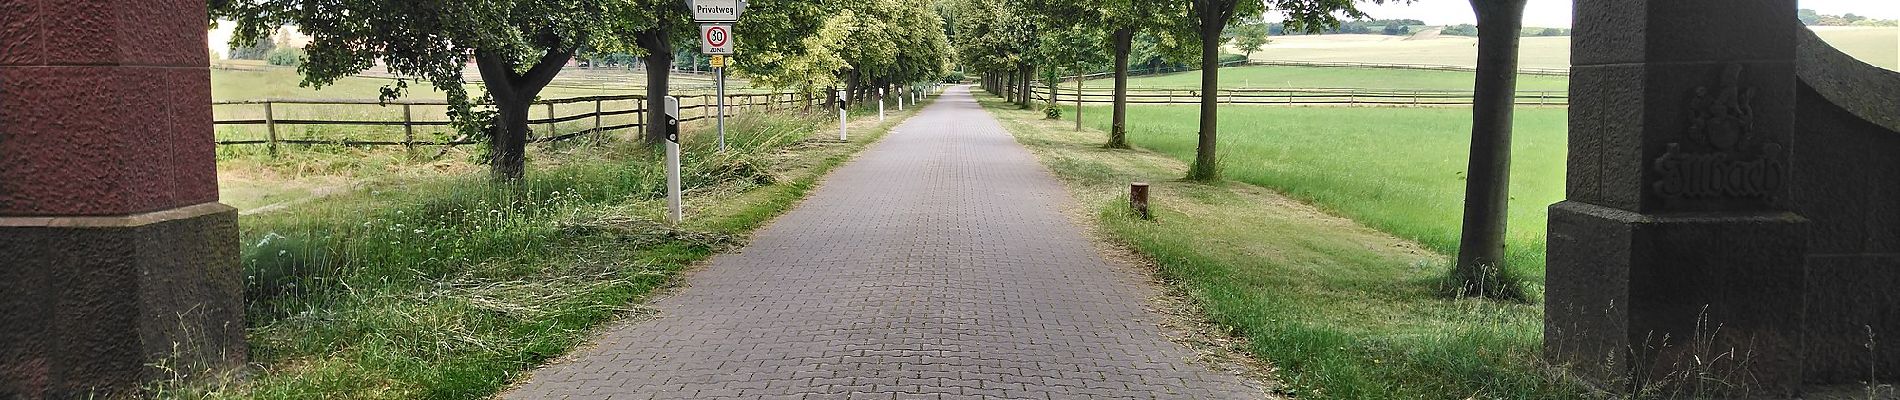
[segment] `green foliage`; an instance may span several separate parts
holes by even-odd
[[[1265,24],[1253,21],[1240,24],[1229,31],[1234,33],[1233,46],[1244,53],[1245,58],[1250,58],[1254,52],[1261,50],[1265,45],[1270,43],[1268,29]]]
[[[268,35],[264,37],[241,41],[236,38],[233,39],[234,44],[231,46],[230,59],[244,60],[266,60],[269,55],[276,49],[276,45]],[[242,45],[238,45],[234,43],[247,43]]]
[[[842,0],[820,1],[781,0],[753,2],[737,29],[745,56],[736,68],[762,86],[819,94],[826,88],[846,86],[852,82],[902,84],[914,82],[933,82],[942,78],[951,56],[944,20],[930,0]]]
[[[272,65],[283,66],[297,66],[301,65],[305,56],[304,52],[300,49],[294,48],[280,48],[269,53],[267,62]]]
[[[1412,19],[1371,19],[1355,18],[1355,19],[1340,21],[1336,27],[1322,30],[1318,32],[1310,32],[1295,30],[1288,30],[1284,23],[1268,23],[1269,33],[1273,35],[1301,35],[1317,33],[1326,34],[1373,34],[1396,35],[1410,35],[1413,31],[1410,27],[1426,25],[1423,21]]]
[[[1815,26],[1869,26],[1873,27],[1884,26],[1900,26],[1900,20],[1889,20],[1875,19],[1850,13],[1839,15],[1820,14],[1813,9],[1800,9],[1798,16],[1804,25]]]
[[[452,104],[448,113],[460,136],[491,138],[489,151],[500,153],[494,168],[497,177],[515,179],[521,176],[523,144],[528,133],[525,121],[526,107],[574,54],[592,41],[612,38],[594,34],[614,21],[639,20],[664,7],[610,9],[597,0],[467,0],[428,2],[397,0],[346,0],[315,2],[296,0],[209,0],[210,16],[237,21],[234,40],[255,40],[267,37],[277,26],[294,25],[313,36],[300,67],[303,85],[319,88],[379,65],[401,78],[382,88],[381,99],[388,100],[403,97],[411,81],[428,82]],[[472,54],[482,74],[486,94],[470,96],[462,74]],[[494,110],[482,106],[488,103],[499,105]],[[667,3],[674,9],[685,5]]]
[[[1478,36],[1478,27],[1471,24],[1459,24],[1461,25],[1449,26],[1447,27],[1440,33],[1444,35],[1455,36],[1466,36],[1473,37]]]

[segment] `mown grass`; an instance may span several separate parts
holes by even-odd
[[[1410,90],[1471,90],[1476,76],[1469,72],[1364,68],[1339,68],[1263,66],[1223,67],[1219,72],[1222,88],[1354,88]],[[1179,73],[1131,78],[1129,84],[1135,88],[1169,88],[1199,90],[1202,75],[1198,70]],[[1569,79],[1562,77],[1524,75],[1519,77],[1518,90],[1566,92]],[[1084,83],[1086,88],[1113,88],[1113,79],[1097,79]]]
[[[1258,187],[1240,182],[1201,184],[1178,181],[1187,168],[1172,152],[1103,149],[1105,134],[1098,130],[1074,131],[1068,122],[1040,120],[1040,113],[1018,110],[986,97],[983,102],[1093,210],[1098,228],[1155,262],[1164,278],[1186,289],[1214,321],[1249,339],[1251,353],[1279,368],[1280,391],[1304,399],[1539,399],[1583,397],[1584,389],[1560,378],[1540,361],[1542,314],[1540,305],[1442,299],[1435,291],[1446,257]],[[1138,220],[1125,211],[1125,186],[1133,180],[1153,183],[1154,221]],[[1360,179],[1379,179],[1375,174],[1358,173]],[[1295,146],[1291,140],[1274,140],[1282,146]]]
[[[489,397],[528,370],[583,343],[596,325],[639,312],[637,304],[694,262],[741,243],[745,234],[796,203],[823,174],[872,142],[901,120],[854,122],[853,143],[836,144],[830,115],[802,116],[789,112],[734,119],[729,126],[730,152],[716,153],[705,130],[690,135],[686,152],[687,222],[676,228],[663,223],[664,170],[657,151],[633,144],[537,150],[526,180],[518,186],[498,187],[479,171],[437,178],[376,182],[363,189],[276,212],[241,217],[240,224],[252,369],[247,380],[207,383],[165,382],[154,388],[159,397],[294,399],[317,398],[407,399],[461,399]]]
[[[1220,140],[1218,147],[1224,178],[1267,187],[1400,237],[1416,241],[1441,254],[1455,254],[1458,245],[1469,147],[1470,111],[1465,108],[1368,108],[1322,107],[1303,108],[1226,106],[1220,108]],[[1564,108],[1521,108],[1516,112],[1506,264],[1525,278],[1532,295],[1542,297],[1547,206],[1563,199],[1567,116]],[[1129,139],[1134,145],[1188,161],[1196,154],[1198,106],[1141,106],[1129,108]],[[1084,113],[1088,125],[1106,130],[1107,107],[1092,107]]]

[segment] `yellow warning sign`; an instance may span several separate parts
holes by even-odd
[[[710,66],[716,68],[722,68],[726,66],[725,64],[726,60],[724,55],[713,55],[710,61]]]

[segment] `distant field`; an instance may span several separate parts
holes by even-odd
[[[1456,253],[1469,142],[1470,116],[1468,108],[1227,107],[1220,107],[1222,169],[1227,178],[1272,188],[1398,236],[1418,241],[1443,254]],[[1512,178],[1508,263],[1536,282],[1542,281],[1546,207],[1563,198],[1567,110],[1560,108],[1524,108],[1517,111]],[[1129,139],[1136,145],[1187,160],[1195,153],[1197,106],[1146,106],[1129,108]],[[1106,118],[1088,118],[1087,122],[1106,131]],[[1106,106],[1089,109],[1084,115],[1107,116]]]
[[[1255,60],[1430,64],[1475,67],[1476,59],[1476,39],[1471,37],[1441,36],[1432,39],[1412,40],[1408,37],[1376,35],[1310,35],[1273,37],[1273,42],[1252,56]],[[1817,27],[1816,31],[1824,40],[1850,54],[1873,65],[1900,71],[1900,27]],[[1530,37],[1523,39],[1520,50],[1521,66],[1528,68],[1564,68],[1570,65],[1570,37]]]
[[[1364,88],[1387,89],[1468,90],[1472,88],[1475,74],[1466,72],[1393,69],[1265,66],[1225,67],[1219,73],[1224,88]],[[1201,75],[1198,70],[1164,75],[1130,78],[1132,87],[1199,89]],[[1523,75],[1519,77],[1519,91],[1567,91],[1568,79],[1563,77]],[[1096,79],[1084,84],[1089,87],[1112,87],[1114,81],[1107,79]]]

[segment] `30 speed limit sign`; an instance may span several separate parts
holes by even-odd
[[[732,24],[701,24],[701,38],[703,54],[714,55],[728,55],[733,54]]]

